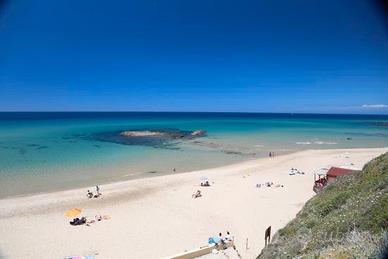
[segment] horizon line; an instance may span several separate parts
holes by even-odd
[[[388,116],[388,113],[337,113],[305,112],[265,112],[243,111],[134,111],[126,110],[108,111],[110,110],[104,111],[83,110],[75,111],[77,110],[72,111],[70,110],[68,111],[64,110],[62,111],[0,111],[0,113],[222,113],[227,114],[225,113],[244,114],[273,114],[306,115],[312,114],[321,115],[377,115]]]

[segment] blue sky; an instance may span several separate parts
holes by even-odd
[[[287,112],[362,113],[388,113],[388,23],[372,0],[310,1],[306,0],[204,1],[158,0],[112,1],[70,0],[6,0],[0,8],[0,111],[212,111]]]

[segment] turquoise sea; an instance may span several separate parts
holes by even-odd
[[[178,173],[224,165],[265,156],[272,150],[276,155],[307,149],[388,147],[388,116],[380,115],[343,115],[297,114],[231,113],[156,113],[114,112],[96,113],[79,112],[61,113],[0,113],[0,197],[3,197],[89,186],[97,184],[172,173],[174,167]],[[206,130],[206,136],[193,139],[175,139],[160,146],[140,141],[133,143],[119,143],[99,138],[105,134],[115,134],[127,130],[151,130],[183,131]]]

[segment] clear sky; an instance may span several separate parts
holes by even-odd
[[[112,0],[108,1],[90,0],[0,0],[0,111],[216,111],[279,112],[370,113],[388,113],[388,24],[381,7],[372,0],[255,0],[251,1],[205,0]]]

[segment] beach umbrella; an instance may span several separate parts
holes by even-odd
[[[207,177],[203,176],[199,179],[202,181],[209,181],[209,179]]]
[[[213,236],[215,237],[210,237],[208,240],[208,244],[216,244],[220,242],[220,238],[217,236]]]
[[[70,217],[74,217],[80,214],[82,210],[83,209],[78,208],[75,208],[71,209],[65,212],[65,216]]]
[[[320,176],[326,175],[326,174],[329,169],[327,168],[322,168],[318,170],[317,175],[322,175]]]

